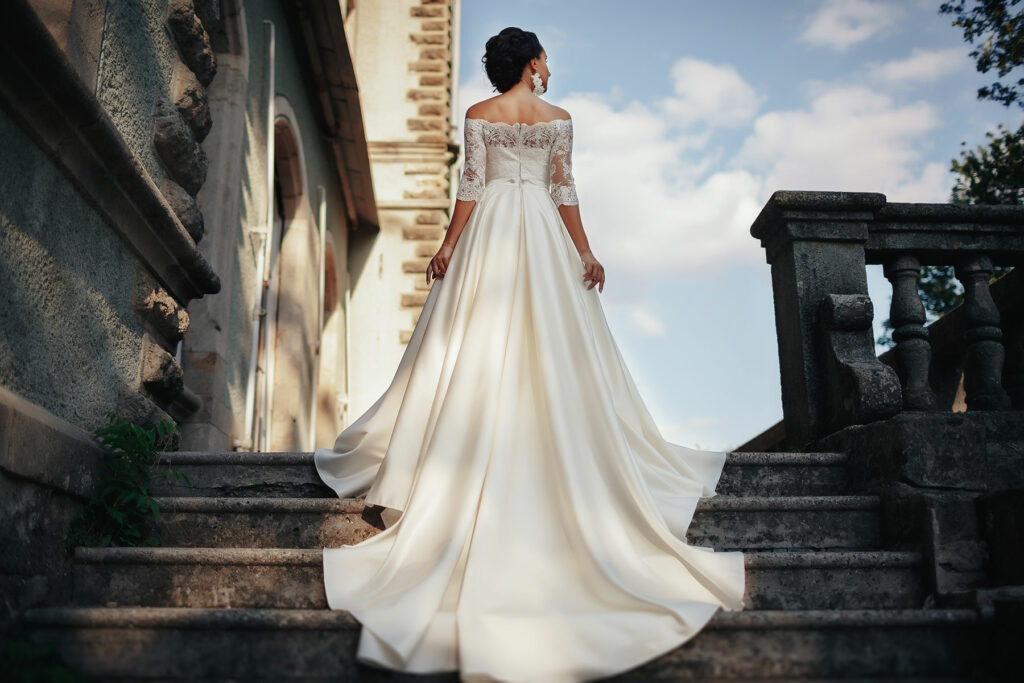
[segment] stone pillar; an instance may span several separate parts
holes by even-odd
[[[868,236],[868,225],[877,209],[885,204],[885,195],[875,193],[777,191],[771,197],[751,227],[751,235],[761,240],[772,274],[786,438],[789,447],[803,447],[823,436],[824,413],[828,404],[826,393],[840,388],[829,386],[825,377],[826,359],[818,329],[819,307],[828,295],[867,295],[864,246]],[[859,396],[835,396],[830,403],[861,402],[870,392],[881,392],[888,395],[874,411],[872,419],[894,414],[899,406],[891,406],[893,386],[899,398],[898,380],[891,369],[873,368],[877,361],[847,368],[855,380],[843,384]],[[867,349],[851,349],[850,356],[874,358],[873,345]],[[851,336],[854,344],[871,344],[870,335]],[[863,374],[864,369],[870,369],[870,377]]]

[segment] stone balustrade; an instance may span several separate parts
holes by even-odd
[[[1018,273],[1010,273],[990,288],[989,281],[994,266],[1012,266],[1024,261],[1024,206],[888,203],[884,195],[876,193],[778,191],[772,195],[750,229],[761,242],[772,271],[786,439],[789,447],[805,447],[845,427],[889,418],[903,411],[950,411],[962,371],[968,411],[1024,408],[1024,351],[1020,310],[1024,296]],[[928,325],[916,283],[921,266],[951,264],[964,288],[964,304],[934,325]],[[874,309],[868,294],[865,265],[881,264],[893,288],[890,316],[896,346],[890,353],[876,358],[872,324]],[[942,349],[935,349],[932,328],[942,332]]]

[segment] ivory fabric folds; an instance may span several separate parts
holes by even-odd
[[[743,553],[690,545],[684,540],[699,498],[715,495],[727,453],[691,449],[665,441],[651,417],[612,337],[596,288],[588,290],[581,261],[557,208],[578,202],[572,175],[572,119],[513,124],[466,118],[466,162],[456,197],[476,202],[442,279],[435,280],[392,382],[376,402],[338,436],[333,446],[314,452],[318,474],[339,496],[384,506],[385,530],[358,543],[323,549],[324,580],[329,607],[349,611],[362,624],[356,659],[371,665],[415,673],[458,671],[463,681],[585,681],[613,675],[657,657],[693,637],[719,609],[741,610],[745,584]]]

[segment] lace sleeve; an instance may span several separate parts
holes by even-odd
[[[578,200],[572,174],[572,160],[573,132],[571,119],[567,119],[565,125],[559,125],[557,129],[556,138],[551,154],[550,167],[550,194],[556,205],[578,205]]]
[[[465,161],[456,196],[457,200],[474,201],[481,196],[485,182],[486,148],[483,136],[483,126],[481,121],[467,117],[464,122],[465,152]]]

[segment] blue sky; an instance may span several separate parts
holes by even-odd
[[[955,181],[948,167],[964,141],[976,147],[997,124],[1019,126],[1021,111],[976,99],[976,89],[992,80],[976,72],[959,28],[938,12],[939,0],[720,0],[635,0],[629,3],[594,0],[465,0],[462,4],[457,120],[460,126],[468,105],[496,94],[486,80],[480,60],[486,40],[508,25],[534,31],[548,52],[551,77],[545,99],[569,110],[575,124],[574,170],[584,227],[593,251],[605,268],[607,281],[601,297],[613,333],[651,413],[666,439],[691,447],[729,451],[782,418],[770,269],[748,227],[773,191],[781,189],[885,192],[890,201],[945,202]],[[891,290],[878,267],[870,267],[867,279],[876,310],[876,333],[888,312]]]

